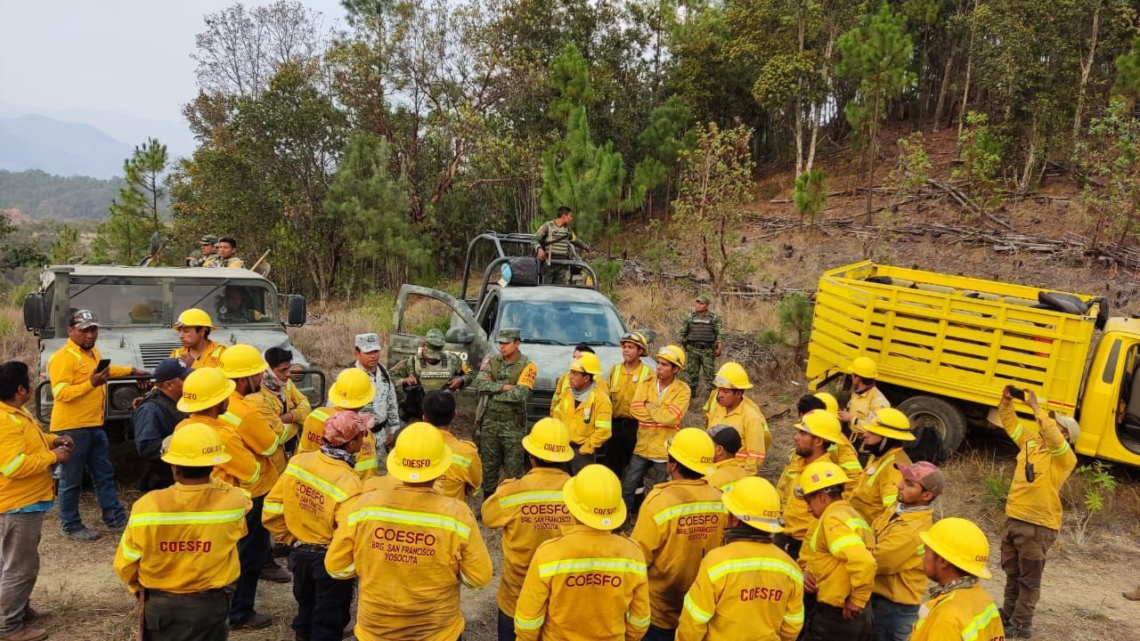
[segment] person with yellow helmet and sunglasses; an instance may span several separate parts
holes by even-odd
[[[744,369],[739,363],[726,362],[717,372],[713,380],[714,390],[705,406],[706,422],[707,427],[723,424],[730,425],[740,433],[742,441],[742,448],[735,456],[743,460],[745,468],[751,476],[756,474],[764,463],[767,447],[771,442],[772,437],[765,418],[757,403],[745,396],[745,391],[753,387]]]
[[[876,562],[872,552],[875,541],[870,526],[843,497],[849,478],[841,467],[827,460],[818,460],[803,468],[796,489],[796,497],[807,506],[815,520],[801,551],[799,561],[804,568],[805,592],[809,594],[805,627],[802,639],[806,641],[832,641],[839,639],[854,641],[870,641],[872,632],[871,611],[868,607],[876,574]]]
[[[569,386],[550,415],[562,421],[571,432],[571,440],[575,455],[570,464],[570,473],[575,474],[587,465],[594,462],[595,454],[610,438],[612,426],[612,406],[607,390],[602,387],[600,362],[595,354],[587,352],[571,364],[567,375]]]
[[[594,464],[586,467],[563,485],[563,498],[574,523],[562,527],[562,535],[540,544],[527,571],[515,610],[514,623],[519,641],[536,641],[540,639],[641,639],[650,623],[650,611],[646,565],[641,548],[628,538],[612,533],[624,523],[627,514],[618,477],[606,467]]]
[[[202,367],[220,367],[220,358],[226,347],[209,339],[211,333],[215,328],[212,320],[208,313],[200,309],[190,308],[182,312],[174,324],[174,328],[178,333],[180,342],[182,346],[172,351],[169,357],[177,358],[188,366],[196,369]]]
[[[360,641],[454,641],[464,632],[465,624],[460,608],[460,584],[476,590],[486,586],[492,578],[492,562],[471,509],[464,502],[442,495],[433,485],[452,465],[452,453],[437,428],[421,422],[409,425],[398,434],[387,461],[387,472],[401,483],[367,492],[358,497],[339,519],[324,564],[329,576],[342,579],[358,577],[359,591],[355,637]]]
[[[503,567],[497,597],[498,609],[498,641],[515,640],[514,619],[516,604],[532,558],[539,545],[560,535],[561,528],[571,525],[573,521],[564,501],[563,487],[570,476],[562,469],[573,457],[569,429],[557,418],[545,418],[538,421],[522,440],[523,449],[528,453],[530,470],[519,479],[505,479],[493,495],[485,500],[482,507],[482,521],[487,528],[502,528]]]
[[[552,416],[563,398],[571,387],[569,374],[572,369],[573,364],[577,362],[586,354],[592,354],[596,359],[596,354],[593,347],[585,343],[579,343],[574,348],[571,361],[571,369],[561,375],[556,382],[551,401],[550,410]],[[600,376],[595,377],[595,382],[599,388],[609,394],[609,386],[608,381]],[[600,370],[600,361],[598,369]]]
[[[793,641],[799,633],[804,621],[802,569],[784,552],[773,544],[773,535],[782,531],[781,507],[778,492],[766,479],[748,476],[732,486],[722,497],[728,514],[724,545],[708,552],[701,561],[695,580],[684,599],[684,607],[677,632],[678,641],[757,639],[775,639]]]
[[[649,354],[649,339],[645,332],[635,331],[624,334],[620,340],[622,361],[614,366],[609,375],[608,383],[613,413],[613,423],[611,437],[607,443],[606,466],[620,478],[632,456],[637,436],[638,422],[631,412],[631,405],[635,393],[641,385],[650,385],[655,381],[656,375],[655,370],[642,362],[642,358]]]
[[[870,358],[862,356],[854,359],[850,364],[851,394],[846,408],[837,415],[841,421],[848,424],[854,441],[865,431],[865,423],[871,415],[883,409],[891,407],[890,402],[877,387],[876,380],[878,373],[877,364]]]
[[[908,466],[912,463],[903,445],[915,440],[908,417],[902,412],[893,408],[884,408],[873,414],[864,424],[863,445],[870,456],[848,498],[852,506],[870,523],[878,519],[880,515],[893,509],[897,501],[898,485],[903,478],[896,466]]]
[[[688,385],[677,377],[685,366],[685,351],[677,345],[669,345],[660,349],[654,358],[657,363],[655,379],[639,384],[631,404],[631,412],[638,421],[637,438],[632,458],[622,478],[623,497],[628,511],[633,511],[637,491],[641,488],[647,474],[652,470],[658,479],[666,474],[667,448],[666,443],[678,432],[691,400],[691,391]]]
[[[116,552],[113,567],[118,577],[142,603],[146,640],[171,641],[191,638],[206,641],[219,641],[227,638],[229,603],[233,585],[240,575],[239,543],[247,534],[247,516],[254,506],[247,494],[238,488],[213,478],[216,466],[227,464],[232,458],[215,428],[201,422],[190,422],[179,427],[170,438],[161,459],[171,465],[175,482],[173,486],[147,493],[136,501]]]
[[[328,393],[328,404],[311,411],[305,420],[302,429],[302,434],[298,442],[298,452],[306,452],[318,450],[322,446],[325,421],[337,413],[344,411],[360,413],[370,405],[376,393],[374,384],[366,372],[358,368],[350,368],[340,372]],[[371,430],[365,437],[360,451],[356,455],[355,470],[362,480],[367,480],[375,475],[378,467],[375,437]]]
[[[998,609],[978,580],[992,578],[987,566],[990,544],[981,529],[966,519],[950,517],[938,521],[927,531],[919,534],[925,546],[923,562],[926,576],[937,584],[930,592],[930,597],[921,607],[909,641],[959,641],[965,639],[980,641],[1004,641],[1007,637]]]
[[[714,470],[715,447],[712,440],[703,430],[696,428],[683,428],[667,444],[667,471],[671,480],[657,485],[647,494],[630,537],[641,546],[647,560],[652,621],[645,638],[649,641],[672,639],[683,607],[684,595],[696,577],[701,558],[721,544],[727,519],[720,492],[703,478]]]

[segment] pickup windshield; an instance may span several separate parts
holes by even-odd
[[[71,310],[86,309],[93,311],[104,326],[145,326],[170,327],[181,312],[191,307],[197,307],[209,313],[216,324],[224,326],[254,323],[276,322],[276,299],[268,285],[253,281],[218,281],[202,283],[184,282],[171,282],[164,279],[85,276],[72,279],[69,292]]]
[[[509,301],[504,303],[499,327],[516,327],[520,329],[523,343],[565,345],[574,345],[581,343],[618,346],[623,330],[622,322],[612,307],[595,303],[544,301]]]

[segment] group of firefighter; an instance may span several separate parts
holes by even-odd
[[[1008,389],[999,408],[1003,427],[1020,448],[1008,502],[1001,558],[1007,580],[1003,608],[997,607],[978,581],[989,578],[989,542],[977,525],[957,517],[933,518],[947,480],[935,465],[907,456],[915,434],[909,420],[876,388],[876,363],[862,356],[849,364],[850,398],[844,408],[827,392],[799,398],[792,452],[775,486],[761,476],[773,438],[743,366],[727,361],[715,372],[701,427],[684,427],[693,392],[681,378],[687,350],[674,344],[652,351],[645,333],[631,332],[621,338],[623,360],[606,373],[587,345],[579,346],[551,401],[550,415],[527,429],[524,415],[538,370],[521,351],[518,329],[499,329],[498,351],[473,372],[443,352],[443,335],[428,336],[423,349],[397,369],[352,367],[337,375],[323,407],[312,409],[284,368],[278,376],[264,354],[250,345],[221,346],[209,340],[181,353],[177,409],[186,415],[161,446],[160,459],[170,466],[174,484],[148,492],[133,504],[115,556],[114,571],[141,601],[143,638],[166,641],[225,640],[229,629],[268,627],[270,618],[253,610],[259,578],[274,543],[286,548],[297,612],[291,626],[297,640],[329,641],[353,632],[360,641],[395,640],[453,641],[464,636],[460,586],[479,589],[491,583],[494,569],[479,526],[502,530],[502,563],[497,598],[499,639],[727,639],[891,640],[1028,638],[1047,550],[1061,526],[1060,488],[1075,466],[1075,423],[1044,411],[1027,395],[1035,421],[1019,420]],[[52,500],[50,465],[68,456],[70,438],[43,432],[22,406],[31,396],[31,380],[8,371],[0,367],[0,499],[5,533],[20,501]],[[93,318],[72,319],[76,335],[55,357],[73,373],[56,393],[56,413],[105,389],[106,378],[140,373],[120,366],[96,372],[101,356],[79,333],[98,327]],[[31,587],[12,592],[7,544],[2,542],[0,639],[42,639],[22,635]],[[450,433],[456,410],[454,391],[469,385],[481,395],[477,444]],[[416,384],[425,388],[418,415],[399,427],[388,412],[376,413],[376,399]],[[186,310],[178,329],[208,330],[213,323],[202,310]],[[381,348],[375,334],[357,336],[358,362]]]

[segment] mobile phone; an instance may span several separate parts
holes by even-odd
[[[1025,392],[1023,389],[1010,386],[1009,391],[1011,397],[1017,400],[1024,402],[1026,397]]]
[[[105,370],[109,367],[111,363],[110,359],[105,358],[100,360],[96,368],[96,372],[101,372]]]

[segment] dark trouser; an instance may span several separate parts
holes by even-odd
[[[920,606],[896,603],[876,594],[872,596],[873,620],[873,641],[906,641],[910,638],[913,624],[917,619]]]
[[[1001,565],[1007,576],[1002,614],[1010,623],[1011,627],[1031,628],[1033,615],[1040,596],[1041,581],[1048,550],[1056,542],[1058,531],[1016,519],[1008,518],[1001,540]]]
[[[262,514],[265,495],[251,499],[254,506],[246,516],[247,534],[238,543],[238,550],[240,566],[240,573],[230,609],[229,621],[232,626],[243,623],[253,615],[257,586],[261,570],[269,556],[271,545],[270,535],[262,523]]]
[[[573,459],[569,462],[570,474],[572,476],[576,475],[585,467],[595,462],[595,454],[582,454],[580,451],[580,445],[572,444],[572,448],[574,455]]]
[[[774,540],[775,545],[786,552],[793,560],[798,560],[799,554],[804,542],[796,539],[785,534],[780,533],[775,535]]]
[[[16,632],[24,627],[25,612],[39,572],[40,556],[38,549],[42,532],[44,512],[0,515],[0,635],[8,635]]]
[[[61,527],[65,533],[76,531],[83,527],[79,511],[79,502],[84,472],[90,474],[98,503],[102,511],[102,519],[107,526],[116,527],[126,523],[127,515],[118,498],[114,478],[114,469],[109,458],[109,440],[103,427],[86,427],[68,430],[64,433],[73,439],[75,446],[68,462],[64,464],[62,477],[59,482],[58,493]]]
[[[804,641],[870,641],[872,633],[873,621],[872,607],[870,602],[859,616],[851,620],[843,619],[843,609],[826,604],[817,602],[800,638]]]
[[[676,633],[676,629],[663,629],[650,624],[644,637],[643,636],[643,641],[674,641]]]
[[[658,479],[665,473],[665,462],[658,463],[638,455],[633,455],[622,479],[622,496],[628,512],[631,516],[636,510],[637,505],[635,505],[637,491],[643,484],[645,478],[651,471],[655,471]]]
[[[227,614],[229,607],[229,595],[221,589],[192,595],[177,595],[164,592],[147,592],[144,606],[145,628],[145,641],[225,641],[228,637]]]
[[[349,623],[354,584],[352,580],[338,580],[329,576],[324,565],[325,553],[295,548],[291,552],[288,565],[293,577],[293,593],[298,605],[298,611],[292,623],[292,628],[296,635],[309,641],[339,641],[342,637],[345,626]]]
[[[629,463],[635,446],[638,424],[637,420],[630,418],[620,418],[614,417],[612,421],[612,434],[606,445],[605,464],[621,479],[624,471]]]
[[[157,489],[161,489],[172,486],[174,483],[173,473],[170,464],[164,462],[157,458],[155,459],[144,459],[142,467],[142,473],[139,480],[139,491],[145,493]]]
[[[497,641],[516,641],[516,636],[513,619],[498,609],[497,626]]]

